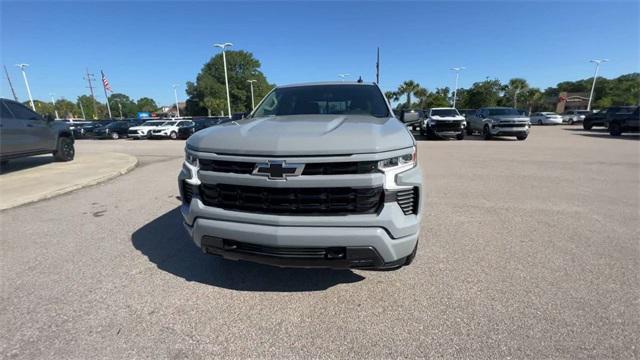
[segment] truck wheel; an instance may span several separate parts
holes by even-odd
[[[517,140],[521,141],[526,140],[528,136],[526,135],[519,135],[515,138],[517,138]]]
[[[490,129],[488,125],[485,125],[483,129],[483,135],[485,140],[490,140],[492,139],[492,135],[490,131]]]
[[[543,121],[542,120],[538,120],[538,125],[543,125]]]
[[[119,139],[119,134],[117,132],[113,132],[111,135],[111,138],[115,140]]]
[[[177,138],[178,137],[176,132],[174,131],[173,130],[170,134],[170,138],[173,140],[176,140]]]
[[[467,135],[470,136],[474,135],[473,134],[473,131],[468,125],[465,130]]]
[[[570,125],[573,125],[574,123],[573,119],[571,117],[568,121],[569,126]]]
[[[459,140],[463,140],[465,136],[464,130],[463,132],[462,130],[460,133],[456,135],[456,139]]]
[[[65,137],[59,137],[58,140],[56,149],[53,154],[56,161],[64,162],[73,160],[75,155],[75,151],[72,139]]]
[[[583,129],[586,130],[591,130],[593,125],[591,123],[583,122]]]
[[[610,135],[615,136],[619,136],[622,134],[622,130],[620,124],[616,123],[610,123],[609,129]]]

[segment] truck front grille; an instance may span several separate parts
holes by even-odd
[[[523,127],[527,125],[526,123],[501,123],[494,125],[494,128],[510,128],[519,127]]]
[[[202,184],[199,191],[200,197],[204,204],[208,206],[231,210],[269,214],[294,215],[324,215],[365,214],[376,213],[383,202],[384,192],[381,187],[373,188],[351,188],[347,187],[333,188],[282,188],[258,187],[223,184]]]
[[[360,162],[343,162],[321,163],[306,163],[302,175],[336,175],[359,174],[368,174],[377,172],[377,161],[362,161]],[[246,174],[251,174],[257,164],[253,162],[225,161],[221,160],[199,159],[200,167],[201,171],[209,171],[225,173]]]
[[[398,204],[401,208],[405,215],[417,214],[419,202],[418,188],[414,186],[414,188],[407,190],[398,191],[396,194],[396,200]]]
[[[461,122],[443,122],[439,121],[432,124],[432,128],[437,132],[456,131],[460,131],[461,129]]]

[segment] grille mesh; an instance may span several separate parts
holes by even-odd
[[[383,188],[351,188],[347,187],[335,188],[282,188],[258,187],[223,184],[201,184],[200,189],[200,197],[205,205],[224,209],[271,214],[306,215],[314,215],[366,214],[377,212],[383,201]]]

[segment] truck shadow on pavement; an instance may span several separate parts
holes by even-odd
[[[178,207],[157,218],[135,231],[131,238],[133,246],[143,254],[160,269],[185,279],[191,281],[233,290],[254,291],[288,292],[325,290],[338,284],[359,282],[365,278],[349,270],[309,269],[281,268],[241,261],[230,261],[214,256],[205,254],[195,246],[183,228],[182,218]]]
[[[0,174],[4,174],[36,167],[52,163],[54,162],[54,158],[50,154],[45,156],[35,156],[16,159],[11,160],[4,164],[0,165]]]
[[[608,129],[601,128],[595,129],[587,130],[580,128],[566,128],[562,130],[564,130],[572,132],[576,135],[587,137],[596,138],[616,140],[640,140],[640,133],[624,133],[619,136],[611,136]]]

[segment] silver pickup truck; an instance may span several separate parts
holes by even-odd
[[[182,202],[181,210],[185,227],[197,246],[207,253],[234,260],[246,260],[279,266],[345,268],[397,268],[411,263],[416,253],[420,228],[422,184],[415,140],[404,124],[395,118],[391,108],[376,84],[340,82],[280,86],[271,91],[248,117],[195,133],[186,143],[186,158],[178,178]]]
[[[514,136],[519,140],[524,140],[528,137],[530,126],[530,121],[529,117],[521,115],[516,109],[507,107],[485,107],[477,110],[475,114],[467,118],[467,124],[466,131],[469,136],[475,131],[481,132],[485,140],[489,140],[496,136]]]

